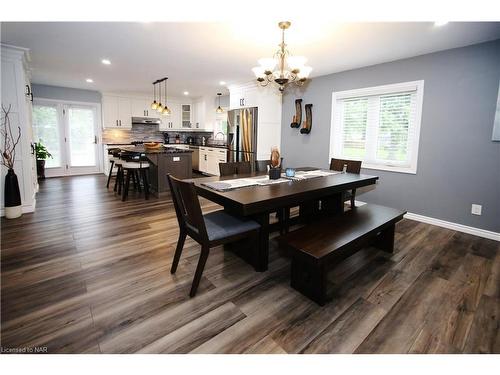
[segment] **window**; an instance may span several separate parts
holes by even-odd
[[[416,173],[423,92],[424,81],[416,81],[333,93],[332,102],[332,127],[330,143],[330,157],[363,160],[363,168],[368,168],[410,173]]]

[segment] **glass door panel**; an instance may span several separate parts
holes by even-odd
[[[33,107],[33,126],[35,138],[35,141],[44,145],[52,156],[53,157],[46,160],[46,168],[59,168],[63,166],[63,158],[61,144],[61,133],[60,118],[57,105],[41,105],[35,104]]]
[[[96,138],[95,113],[94,108],[76,107],[72,106],[68,108],[68,127],[69,149],[69,167],[97,167],[96,142],[97,144]]]

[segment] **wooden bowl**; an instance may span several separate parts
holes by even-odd
[[[156,149],[160,148],[161,144],[162,143],[156,142],[146,142],[142,145],[147,149]]]

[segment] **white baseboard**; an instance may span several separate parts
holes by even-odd
[[[500,242],[500,233],[495,232],[473,227],[447,221],[430,217],[412,213],[408,212],[404,217],[408,219],[425,223],[442,227],[453,230],[489,239],[495,240]],[[366,202],[358,201],[356,199],[356,206],[361,206],[367,203]]]

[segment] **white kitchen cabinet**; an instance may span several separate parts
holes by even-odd
[[[181,128],[184,129],[191,129],[192,127],[192,117],[191,119],[192,113],[192,105],[190,104],[181,104]]]
[[[199,171],[207,174],[219,176],[219,163],[223,163],[227,161],[227,151],[226,149],[210,147],[200,147],[199,156]]]
[[[161,115],[162,124],[160,127],[160,131],[173,131],[181,129],[181,104],[175,102],[171,102],[167,104],[171,112],[169,116]]]
[[[208,153],[207,148],[203,147],[200,147],[199,150],[199,171],[203,173],[208,173]]]
[[[105,95],[102,100],[103,128],[112,128],[131,129],[132,126],[131,121],[132,113],[131,98]]]
[[[155,110],[150,108],[151,103],[148,99],[140,98],[132,98],[131,103],[131,107],[132,117],[140,117],[157,118],[161,115]]]
[[[258,93],[256,87],[251,87],[245,86],[247,87],[233,88],[230,89],[230,109],[236,109],[250,107],[254,107],[258,106]]]

